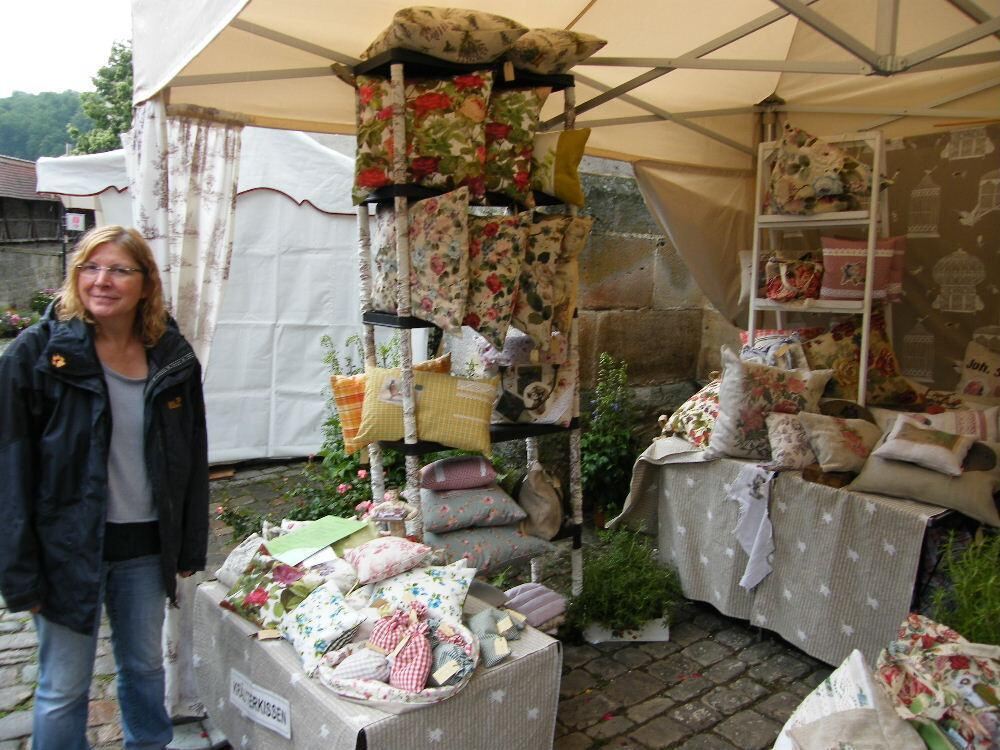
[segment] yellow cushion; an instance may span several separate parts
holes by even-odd
[[[341,425],[345,453],[350,454],[359,450],[368,443],[358,443],[356,437],[361,424],[365,389],[365,373],[360,373],[352,376],[332,375],[330,379],[331,388]],[[448,353],[440,357],[415,364],[413,369],[449,374],[451,367],[451,355]]]
[[[579,129],[552,133],[545,133],[536,135],[533,142],[531,188],[554,197],[565,203],[582,207],[585,201],[578,170],[591,129]]]
[[[473,380],[436,373],[415,371],[413,375],[416,394],[417,432],[419,440],[434,441],[459,449],[490,453],[490,440],[489,431],[492,408],[498,385],[497,379]],[[356,439],[357,444],[366,445],[372,442],[402,440],[404,435],[403,429],[400,370],[373,368],[367,372],[362,420]]]

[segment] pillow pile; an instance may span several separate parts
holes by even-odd
[[[810,447],[824,472],[859,472],[882,434],[878,426],[866,420],[860,419],[847,419],[816,414],[802,414],[797,415],[808,436]]]

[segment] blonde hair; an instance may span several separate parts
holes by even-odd
[[[152,251],[145,239],[136,230],[115,225],[90,228],[78,241],[68,267],[68,272],[60,291],[60,298],[56,310],[59,320],[78,318],[92,324],[95,322],[83,304],[78,291],[79,270],[77,266],[85,262],[101,245],[112,244],[128,253],[135,265],[143,271],[145,297],[140,300],[135,320],[135,332],[147,348],[155,345],[166,330],[168,317],[164,302],[162,284]]]

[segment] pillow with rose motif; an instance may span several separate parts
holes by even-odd
[[[977,341],[970,341],[967,345],[961,371],[961,376],[955,390],[959,394],[993,400],[1000,398],[1000,353],[991,350]]]
[[[300,656],[306,676],[312,676],[325,654],[342,648],[351,642],[361,623],[362,616],[348,605],[342,593],[334,583],[326,582],[314,589],[294,611],[287,612],[280,620],[279,627],[283,637],[290,642]]]
[[[564,203],[580,207],[584,206],[585,198],[579,173],[579,165],[583,157],[586,143],[591,129],[566,130],[554,133],[543,133],[535,136],[533,146],[531,172],[531,189],[552,196]]]
[[[408,239],[410,258],[410,299],[413,316],[430,322],[447,331],[458,331],[465,316],[469,276],[468,190],[464,187],[443,195],[414,202],[408,209]],[[375,309],[395,312],[397,308],[396,291],[398,275],[395,216],[391,206],[379,206],[372,236],[372,303]]]
[[[945,432],[924,425],[917,421],[905,416],[901,416],[896,419],[893,429],[874,454],[881,458],[908,462],[952,476],[959,476],[962,472],[962,464],[974,441],[972,437]]]
[[[356,548],[347,551],[343,557],[354,566],[358,574],[359,586],[380,581],[419,566],[431,552],[431,548],[426,545],[411,541],[402,537],[387,536],[372,540]]]
[[[530,224],[530,214],[526,212],[516,216],[468,216],[469,238],[469,278],[464,325],[471,327],[494,346],[502,347],[509,326]]]
[[[553,278],[553,327],[556,331],[569,335],[577,305],[579,278],[579,268],[578,259],[586,245],[593,225],[593,217],[572,217],[564,234],[560,253],[556,260]]]
[[[450,490],[435,490],[420,488],[420,500],[425,530],[438,533],[473,527],[484,527],[510,525],[526,518],[526,512],[497,484],[484,487]]]
[[[895,424],[897,417],[905,416],[931,428],[953,434],[970,436],[977,440],[992,442],[1000,442],[1000,407],[991,407],[983,409],[957,409],[931,413],[905,412],[874,407],[870,410],[884,434],[890,432]]]
[[[531,188],[532,151],[541,109],[552,90],[548,86],[528,89],[506,89],[494,92],[489,101],[485,130],[486,152],[486,191],[503,194],[529,209],[535,204]]]
[[[408,49],[440,59],[466,64],[490,63],[507,52],[517,39],[528,31],[525,26],[502,16],[471,9],[427,6],[412,6],[396,11],[390,24],[361,55],[361,59],[366,60],[394,48]]]
[[[803,427],[809,436],[809,443],[823,472],[859,472],[882,434],[878,426],[864,419],[846,419],[818,414],[800,414],[799,418]]]
[[[219,605],[264,628],[277,627],[285,614],[293,610],[316,588],[323,583],[323,579],[298,567],[285,564],[259,551],[253,557],[243,573],[236,581]]]
[[[607,41],[593,35],[556,28],[537,28],[529,31],[516,40],[508,53],[508,57],[516,67],[542,75],[561,74],[588,58],[607,44]]]
[[[425,541],[436,549],[442,549],[446,560],[450,562],[465,560],[468,565],[483,574],[502,569],[507,566],[525,563],[531,559],[554,551],[556,547],[550,542],[520,532],[517,525],[482,528],[470,528],[444,533],[425,532]]]
[[[384,600],[392,609],[408,608],[411,601],[419,601],[426,606],[429,619],[461,623],[464,603],[477,570],[466,566],[462,560],[461,564],[438,566],[418,567],[380,582],[374,586],[370,599],[371,604]]]
[[[218,581],[227,587],[231,588],[239,577],[246,569],[252,559],[264,542],[263,538],[257,533],[253,533],[245,539],[230,552],[223,564],[217,570],[215,574]]]
[[[810,367],[814,369],[833,369],[833,375],[825,396],[851,400],[857,397],[862,321],[861,316],[853,316],[849,319],[832,326],[829,332],[802,343]],[[872,312],[869,344],[866,405],[900,405],[913,404],[919,401],[919,395],[907,379],[902,376],[899,364],[887,335],[884,315],[880,310]]]
[[[803,426],[799,414],[770,413],[766,418],[771,457],[768,468],[779,470],[801,470],[818,461],[810,445],[808,433]]]
[[[830,370],[786,370],[742,361],[730,348],[722,347],[723,373],[719,390],[719,412],[707,451],[711,457],[728,456],[742,458],[766,459],[770,457],[770,447],[765,417],[772,412],[786,413],[813,412],[819,411],[819,400],[831,375]]]
[[[482,456],[457,456],[444,458],[425,465],[420,469],[420,486],[427,489],[440,490],[466,489],[487,486],[493,484],[496,477],[496,471],[490,461]]]
[[[412,79],[405,82],[405,115],[407,166],[405,183],[443,190],[466,186],[477,200],[485,194],[485,120],[493,82],[493,72],[484,70],[442,79]],[[358,75],[355,82],[357,99],[357,143],[355,181],[352,194],[355,205],[368,200],[376,189],[393,184],[392,88],[390,81],[382,77]]]
[[[697,392],[675,410],[669,419],[667,426],[674,434],[685,439],[696,447],[707,448],[714,426],[719,414],[719,389],[722,381],[717,378]]]
[[[563,239],[572,217],[561,215],[539,217],[530,227],[527,247],[519,278],[519,285],[514,303],[511,324],[531,337],[543,351],[549,346],[553,327],[555,293],[554,282],[557,261],[562,252]]]

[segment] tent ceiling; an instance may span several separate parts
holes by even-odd
[[[775,95],[796,124],[821,133],[883,127],[890,136],[929,132],[941,125],[1000,117],[1000,0],[548,0],[463,0],[455,5],[499,13],[531,27],[568,27],[608,39],[605,49],[576,69],[578,124],[595,127],[588,146],[590,153],[738,168],[750,166],[757,104]],[[133,0],[133,39],[137,103],[164,90],[175,112],[190,106],[218,109],[263,126],[350,133],[354,127],[353,90],[335,74],[351,65],[400,8],[414,3],[403,0],[368,0],[364,3],[321,0],[207,0],[196,4],[175,0]],[[547,127],[559,127],[562,97],[552,97],[542,115]]]

